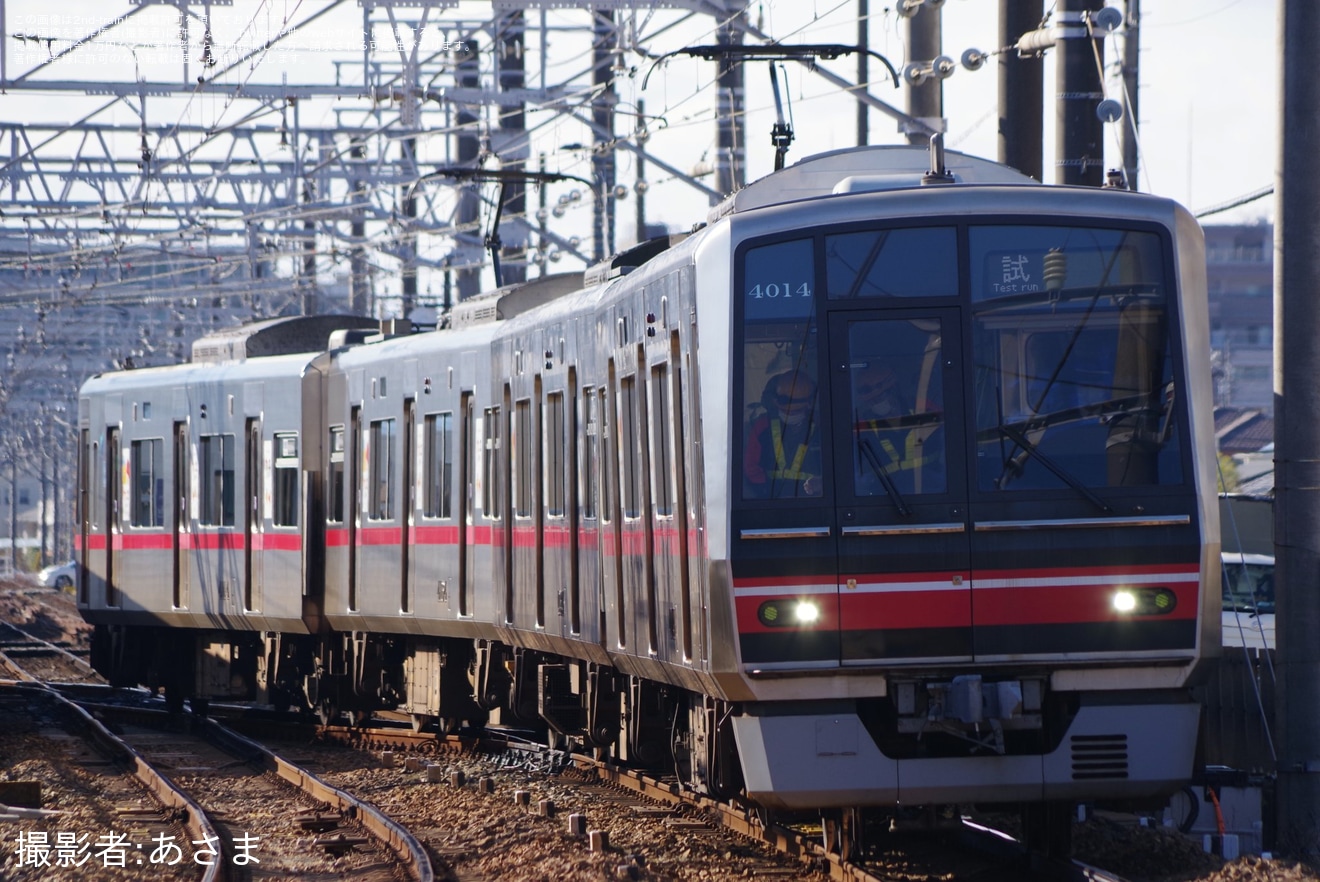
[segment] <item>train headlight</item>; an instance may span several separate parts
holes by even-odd
[[[1120,588],[1111,597],[1111,605],[1114,611],[1122,615],[1163,615],[1173,612],[1177,605],[1177,596],[1172,590],[1165,587],[1154,587],[1150,588]]]
[[[780,599],[765,601],[758,607],[757,617],[761,625],[772,628],[808,628],[816,626],[822,618],[822,611],[820,606],[815,600],[794,599]]]

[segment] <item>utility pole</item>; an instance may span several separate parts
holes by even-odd
[[[861,50],[857,54],[857,81],[859,85],[869,89],[869,54],[869,0],[858,0],[857,43]],[[859,101],[856,108],[857,130],[857,146],[866,146],[869,142],[869,106]]]
[[[365,164],[366,150],[362,140],[354,139],[350,148],[350,164],[354,171],[351,194],[352,207],[350,211],[350,271],[348,293],[349,298],[348,311],[355,315],[371,315],[371,305],[369,301],[368,266],[366,255],[366,205],[368,200],[367,183],[369,173]]]
[[[1125,29],[1123,74],[1125,115],[1122,124],[1122,142],[1123,165],[1127,187],[1132,190],[1138,190],[1139,152],[1138,132],[1139,128],[1139,54],[1140,0],[1127,0],[1124,19]]]
[[[460,258],[469,258],[474,254],[473,243],[479,243],[480,204],[477,191],[472,186],[465,186],[459,193],[455,222],[462,232],[456,239],[461,244],[457,251]],[[477,168],[481,148],[479,126],[480,118],[471,105],[461,104],[455,116],[458,166]],[[480,75],[478,49],[475,40],[464,41],[455,59],[457,84],[459,88],[475,90],[480,88]],[[460,302],[478,294],[481,287],[480,267],[459,266],[456,270],[457,297]]]
[[[618,35],[613,10],[603,7],[593,9],[593,83],[597,94],[593,104],[592,117],[597,133],[592,158],[593,178],[596,190],[593,201],[594,232],[593,261],[600,262],[613,253],[615,236],[615,213],[612,209],[612,192],[615,186],[616,172],[613,143],[615,119],[615,108],[618,98],[613,83]]]
[[[724,56],[718,62],[717,133],[716,186],[720,196],[727,196],[745,185],[745,159],[746,151],[743,119],[745,104],[744,65],[732,56]],[[717,44],[731,46],[742,45],[746,29],[746,12],[742,4],[726,0],[725,7],[730,12],[717,29]],[[719,199],[712,198],[713,205]]]
[[[498,85],[501,93],[519,93],[526,85],[525,60],[525,19],[523,10],[513,10],[500,17],[496,29],[499,52],[497,59]],[[499,139],[494,148],[501,161],[501,167],[513,170],[525,170],[529,152],[523,102],[517,101],[501,107],[498,118],[497,134]],[[502,246],[502,274],[506,284],[527,281],[527,236],[523,225],[510,225],[511,233],[492,232],[510,240]],[[501,189],[505,214],[525,222],[526,208],[526,184],[518,180],[509,180]]]
[[[1313,577],[1320,565],[1320,401],[1320,351],[1313,345],[1320,328],[1320,303],[1313,294],[1320,281],[1320,251],[1313,245],[1320,237],[1320,87],[1311,63],[1314,47],[1320,43],[1320,7],[1311,0],[1279,0],[1281,83],[1280,157],[1276,179],[1275,274],[1275,530],[1278,613],[1276,617],[1278,688],[1275,714],[1278,739],[1276,819],[1280,848],[1299,857],[1320,855],[1320,695],[1320,643],[1314,638],[1320,622],[1320,595]]]
[[[1043,181],[1043,62],[1038,52],[1023,56],[1009,49],[998,56],[999,119],[998,124],[998,160],[1039,181]],[[1021,36],[1038,28],[1043,14],[1043,0],[1000,0],[1000,46],[1014,46]]]
[[[1100,186],[1104,183],[1103,124],[1096,113],[1097,104],[1104,98],[1100,70],[1103,65],[1103,43],[1088,35],[1087,18],[1103,7],[1103,0],[1058,0],[1058,22],[1063,31],[1057,45],[1057,77],[1056,126],[1057,156],[1055,182],[1061,184]]]
[[[910,144],[924,146],[928,145],[931,132],[944,132],[946,128],[942,106],[942,77],[931,75],[918,82],[909,80],[907,94],[907,112],[910,116],[922,121],[930,127],[930,131],[908,128],[903,131]],[[930,62],[941,55],[941,12],[938,7],[923,3],[907,19],[909,62],[921,63]]]

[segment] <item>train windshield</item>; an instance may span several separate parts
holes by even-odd
[[[983,491],[999,491],[1181,484],[1183,477],[1174,404],[1181,393],[1174,382],[1166,276],[1160,238],[1152,233],[1127,230],[1045,226],[974,226],[969,231],[977,487]]]
[[[1083,226],[972,223],[960,230],[953,226],[852,231],[761,245],[746,250],[742,264],[742,497],[748,499],[889,497],[903,511],[908,497],[951,492],[966,461],[968,490],[992,494],[1069,489],[1107,511],[1104,489],[1182,485],[1185,479],[1179,430],[1180,390],[1174,369],[1172,301],[1163,238],[1153,231]],[[967,459],[946,449],[945,422],[950,407],[969,414]],[[904,403],[881,417],[866,403],[887,387]],[[828,422],[848,422],[856,439],[836,450]]]
[[[819,350],[814,297],[813,240],[803,239],[748,250],[746,254],[743,299],[744,309],[743,398],[746,403],[743,473],[743,496],[753,499],[820,497],[824,493],[821,440],[824,433],[822,404],[817,385]]]

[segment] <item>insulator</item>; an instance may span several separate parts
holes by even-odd
[[[1066,281],[1067,273],[1067,255],[1059,249],[1052,249],[1045,254],[1043,261],[1043,273],[1046,290],[1055,291],[1062,289]]]

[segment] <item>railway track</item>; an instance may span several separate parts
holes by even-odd
[[[280,750],[300,749],[343,788],[364,792],[423,839],[451,878],[472,882],[492,879],[564,876],[558,864],[566,850],[583,863],[602,858],[621,879],[700,878],[702,861],[710,861],[710,878],[724,878],[733,869],[755,879],[832,879],[873,882],[903,877],[993,882],[1030,879],[1103,882],[1119,878],[1080,864],[1035,859],[1006,837],[968,822],[935,834],[892,834],[860,860],[850,860],[823,847],[820,826],[776,823],[752,807],[713,800],[684,791],[675,782],[651,777],[582,755],[569,755],[497,733],[482,736],[418,734],[406,728],[301,726],[285,731]],[[487,855],[513,852],[528,838],[537,838],[544,867],[523,877],[491,872]],[[279,724],[248,720],[234,722],[260,738],[280,739]],[[490,821],[474,826],[454,815],[455,809]],[[590,837],[593,830],[603,835],[605,853],[598,852]],[[499,831],[514,831],[514,843],[503,843]]]
[[[236,726],[279,745],[274,752],[213,722],[152,710],[95,704],[90,711],[114,725],[134,765],[160,772],[152,790],[174,790],[164,804],[196,806],[184,813],[210,822],[214,832],[192,834],[189,860],[210,860],[233,878],[284,873],[293,877],[350,869],[364,879],[433,878],[432,857],[451,879],[467,882],[512,878],[506,862],[491,870],[492,855],[519,853],[522,864],[565,879],[565,850],[622,878],[699,878],[679,871],[709,860],[716,878],[732,869],[764,879],[825,878],[868,882],[892,879],[896,871],[952,880],[1117,880],[1094,868],[1029,861],[1011,842],[970,826],[932,836],[894,836],[855,861],[823,849],[819,827],[774,823],[752,808],[710,800],[682,791],[677,785],[579,755],[572,756],[494,731],[483,736],[418,734],[407,727],[318,726],[239,708],[215,708]],[[363,774],[313,774],[276,754],[298,755],[301,765],[333,769],[348,754],[370,769]],[[350,791],[380,804],[389,817],[373,811]],[[499,841],[503,830],[513,833],[512,844]],[[579,815],[582,829],[574,831],[570,815]],[[324,751],[340,753],[340,761],[327,760]]]
[[[38,682],[79,684],[105,684],[104,680],[79,653],[68,648],[35,636],[8,622],[0,622],[0,664],[9,669],[16,679]]]
[[[193,797],[215,826],[217,838],[202,845],[229,874],[227,879],[267,878],[314,878],[321,874],[351,873],[356,882],[396,882],[401,878],[430,882],[435,878],[427,853],[406,829],[363,801],[329,785],[314,774],[214,721],[151,710],[102,705],[95,711],[114,722],[123,740],[145,761]]]
[[[149,766],[134,750],[85,709],[52,689],[30,681],[0,683],[0,710],[7,724],[0,728],[0,753],[6,761],[6,783],[12,785],[8,799],[27,804],[6,806],[13,849],[0,853],[0,877],[14,880],[141,879],[144,865],[160,881],[179,879],[213,882],[222,878],[219,865],[205,866],[195,861],[189,844],[214,838],[217,833],[196,802]],[[15,799],[23,790],[29,784],[27,798]]]

